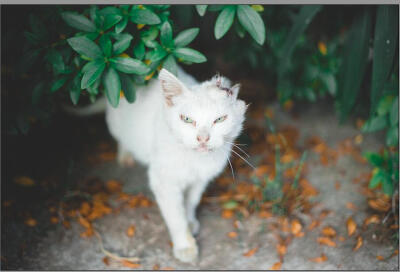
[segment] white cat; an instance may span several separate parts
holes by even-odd
[[[182,262],[192,262],[196,260],[198,255],[198,247],[193,236],[199,232],[199,223],[196,217],[195,213],[203,192],[210,181],[222,172],[227,164],[230,155],[232,143],[241,131],[247,107],[242,100],[237,99],[239,84],[231,87],[228,79],[219,76],[200,84],[192,77],[179,68],[178,73],[178,78],[163,68],[159,74],[159,80],[153,80],[146,86],[137,89],[135,102],[131,105],[123,98],[118,107],[114,108],[108,104],[106,110],[106,120],[111,133],[118,143],[118,157],[121,163],[132,163],[131,157],[148,166],[148,174],[150,185],[167,226],[173,243],[173,255]]]

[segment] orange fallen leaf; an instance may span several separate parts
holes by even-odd
[[[79,217],[78,222],[83,226],[88,229],[92,227],[90,222],[86,219],[83,217]]]
[[[54,216],[53,215],[50,219],[50,222],[53,224],[57,224],[59,221],[58,217]]]
[[[341,185],[342,184],[338,181],[336,181],[335,185],[335,189],[338,190],[340,189]]]
[[[32,218],[29,218],[24,221],[25,225],[32,227],[36,226],[37,225],[37,221],[36,220]]]
[[[332,238],[336,236],[336,232],[335,229],[334,229],[331,227],[324,227],[321,232],[324,236],[332,237]]]
[[[238,235],[238,233],[233,231],[232,231],[228,233],[228,237],[232,238],[236,238]]]
[[[377,215],[373,215],[368,217],[364,220],[363,226],[364,224],[364,227],[368,226],[368,225],[373,223],[377,224],[380,223],[380,217]]]
[[[121,192],[122,190],[122,184],[118,181],[114,180],[110,180],[106,182],[106,187],[108,191],[112,193]]]
[[[174,268],[170,267],[164,267],[159,270],[176,270]]]
[[[122,265],[123,265],[127,267],[135,269],[136,268],[138,268],[142,265],[135,263],[125,260],[123,260],[121,261]]]
[[[25,176],[18,176],[20,177],[16,177],[14,180],[15,183],[22,186],[29,187],[34,186],[35,184],[34,180],[32,178]]]
[[[318,237],[317,240],[320,244],[326,245],[332,247],[336,247],[336,243],[329,238],[327,237]]]
[[[155,264],[152,269],[153,270],[159,270],[160,268],[161,267],[157,264]]]
[[[352,210],[356,211],[357,209],[357,207],[351,202],[347,202],[346,204],[346,208]]]
[[[281,244],[277,244],[276,247],[277,253],[281,256],[285,255],[287,253],[287,249],[285,245]]]
[[[365,120],[358,118],[357,117],[356,124],[357,129],[361,129],[365,122]]]
[[[304,237],[305,233],[304,232],[300,232],[293,235],[298,238]]]
[[[103,263],[107,266],[109,266],[109,259],[107,256],[103,258]]]
[[[312,230],[320,225],[320,221],[316,220],[314,220],[314,222],[313,220],[309,226],[308,225],[308,230]]]
[[[251,249],[245,253],[242,255],[246,257],[250,257],[252,256],[258,251],[258,247],[254,247],[256,248]]]
[[[390,202],[386,199],[379,198],[375,199],[372,199],[368,200],[368,205],[373,209],[379,211],[385,212],[389,211],[389,210],[391,206]]]
[[[272,213],[268,211],[264,210],[263,210],[258,213],[258,217],[263,218],[268,218],[272,217]]]
[[[398,226],[400,225],[394,224],[390,226],[390,229],[397,229],[400,227]]]
[[[352,236],[356,230],[357,228],[357,226],[355,222],[352,218],[353,217],[349,217],[347,220],[347,226],[348,236]]]
[[[399,254],[399,250],[397,248],[390,257],[391,257],[395,256]]]
[[[135,226],[133,225],[131,225],[126,231],[127,236],[129,237],[133,237],[135,233]]]
[[[357,145],[359,145],[363,142],[363,138],[362,134],[357,134],[359,135],[356,135],[354,139],[354,143]]]
[[[281,262],[277,262],[269,269],[272,270],[280,270],[281,268],[282,263]]]
[[[267,165],[261,165],[257,167],[254,171],[254,175],[258,176],[256,177],[261,177],[269,171],[270,167]]]
[[[379,255],[375,257],[380,261],[383,261],[385,258],[383,256]]]
[[[221,213],[222,218],[228,219],[233,217],[234,214],[232,210],[223,210],[222,215]]]
[[[343,242],[344,241],[345,241],[346,238],[342,236],[340,236],[338,237],[339,241]]]
[[[358,235],[357,240],[355,247],[354,246],[353,251],[357,251],[362,245],[363,244],[363,240],[361,236],[359,236]]]
[[[81,206],[79,210],[80,214],[84,216],[87,216],[90,212],[91,208],[89,203],[87,202],[83,202],[81,205]]]
[[[68,229],[71,227],[70,222],[65,220],[62,222],[62,223],[65,228]]]
[[[309,261],[315,262],[317,263],[321,263],[326,261],[327,260],[327,256],[325,254],[321,254],[321,256],[319,257],[317,257],[309,259]]]
[[[90,237],[94,235],[94,231],[93,228],[87,228],[86,231],[85,231],[81,233],[80,232],[80,236],[83,238],[87,238]]]
[[[294,219],[291,223],[291,230],[292,234],[296,235],[297,234],[301,232],[302,228],[302,226],[300,222],[298,221],[300,220]]]

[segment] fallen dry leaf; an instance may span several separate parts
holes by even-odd
[[[312,230],[320,225],[320,221],[318,220],[313,220],[310,225],[309,225],[307,229],[310,230]]]
[[[397,248],[390,257],[391,257],[395,256],[399,254],[399,250]]]
[[[121,192],[122,190],[122,184],[118,181],[114,180],[110,180],[106,182],[106,187],[109,192],[114,193]]]
[[[140,267],[141,266],[140,264],[131,262],[126,260],[123,260],[121,261],[122,265],[123,265],[127,267],[135,269]]]
[[[107,266],[109,266],[109,259],[107,256],[102,259],[104,264]]]
[[[338,238],[340,242],[341,240],[341,242],[345,241],[346,238],[344,236],[340,236]]]
[[[135,233],[135,226],[133,225],[131,225],[126,231],[127,236],[129,237],[133,237]]]
[[[363,226],[365,227],[368,226],[368,225],[373,223],[376,224],[380,223],[380,217],[377,215],[373,215],[368,217],[364,220]]]
[[[341,184],[339,181],[336,181],[335,185],[335,189],[338,190],[340,190]]]
[[[228,237],[232,238],[236,238],[238,235],[238,233],[233,231],[232,231],[228,233]]]
[[[356,211],[357,209],[357,207],[351,202],[347,202],[346,204],[346,208],[351,210]]]
[[[277,262],[268,270],[280,270],[281,268],[282,263],[281,262]]]
[[[170,267],[164,267],[159,270],[176,270],[174,268]]]
[[[272,213],[268,211],[264,210],[263,210],[259,212],[258,215],[259,218],[268,218],[272,217]]]
[[[232,218],[234,214],[232,210],[223,210],[221,215],[223,219],[224,218],[227,219]]]
[[[380,261],[383,261],[385,258],[383,256],[379,255],[375,257]]]
[[[50,222],[53,224],[57,224],[59,221],[58,217],[54,216],[53,215],[50,219]]]
[[[391,206],[390,201],[389,203],[388,199],[378,198],[376,199],[372,199],[368,200],[368,205],[373,209],[378,211],[385,212],[389,211],[389,210]]]
[[[390,226],[390,229],[397,229],[400,227],[398,226],[400,225],[394,224]]]
[[[304,232],[300,232],[293,235],[298,238],[304,237],[305,233]]]
[[[277,244],[276,247],[277,253],[281,256],[285,255],[287,253],[287,249],[285,245],[281,244]]]
[[[326,261],[327,260],[327,256],[325,254],[321,254],[321,256],[319,257],[317,257],[309,259],[309,261],[315,262],[317,263],[321,263]]]
[[[348,236],[352,236],[356,230],[357,228],[357,226],[355,222],[352,218],[353,217],[349,217],[347,220],[347,226]]]
[[[36,226],[37,225],[37,221],[36,220],[32,218],[29,218],[24,221],[25,225],[32,227]]]
[[[336,243],[334,241],[327,237],[318,237],[317,240],[320,244],[326,245],[332,247],[336,247]]]
[[[298,222],[300,221],[296,219],[291,222],[291,230],[292,234],[296,235],[297,234],[301,232],[302,228],[302,226],[300,222]]]
[[[87,202],[83,202],[81,205],[81,206],[79,210],[80,214],[83,216],[87,216],[90,212],[91,208],[89,203]]]
[[[29,187],[34,186],[35,184],[34,180],[29,177],[25,176],[18,176],[20,177],[16,177],[14,180],[15,183],[22,186]]]
[[[324,227],[321,232],[324,236],[327,236],[332,238],[336,236],[336,233],[335,229],[334,229],[331,227]]]
[[[65,220],[62,222],[62,223],[65,228],[68,229],[71,227],[70,222]]]
[[[357,134],[359,135],[356,135],[354,139],[354,143],[357,145],[359,145],[363,142],[363,138],[362,134]]]
[[[155,264],[152,269],[153,270],[159,270],[160,268],[161,267],[157,264]]]
[[[87,228],[86,231],[85,231],[81,233],[80,232],[80,236],[83,238],[87,238],[90,237],[94,235],[94,231],[93,228]]]
[[[88,229],[92,227],[90,222],[86,219],[83,217],[79,217],[78,222],[83,226]]]
[[[246,257],[250,257],[252,256],[258,251],[258,247],[254,247],[256,248],[251,249],[245,253],[242,255]]]
[[[361,236],[359,236],[358,235],[357,240],[355,247],[354,246],[353,251],[357,251],[362,245],[363,244],[363,240]]]

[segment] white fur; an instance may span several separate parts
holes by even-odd
[[[173,250],[175,257],[184,262],[191,262],[197,259],[198,251],[196,242],[192,235],[199,230],[199,224],[195,215],[195,210],[208,183],[224,170],[231,151],[231,144],[239,134],[242,128],[246,106],[244,102],[236,98],[239,87],[234,87],[231,94],[217,87],[216,81],[222,79],[222,86],[229,88],[231,83],[226,78],[217,77],[200,84],[192,77],[179,68],[178,79],[163,68],[159,75],[159,80],[153,80],[146,86],[137,89],[137,100],[131,105],[123,98],[116,109],[108,105],[106,111],[106,119],[110,132],[118,142],[120,153],[130,152],[134,158],[148,166],[148,173],[150,185],[170,233],[173,244]],[[206,147],[201,147],[197,138],[206,135],[210,137]],[[181,121],[181,115],[187,116],[196,122],[195,125]],[[226,115],[227,119],[219,123],[213,123],[218,118]]]

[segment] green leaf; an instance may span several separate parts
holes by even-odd
[[[167,69],[170,72],[176,76],[177,76],[177,68],[178,70],[177,64],[173,55],[169,55],[165,60],[163,64],[163,68]]]
[[[141,24],[152,25],[159,24],[161,21],[157,14],[148,9],[132,9],[130,13],[130,17],[131,21],[137,24]]]
[[[253,9],[248,5],[239,5],[237,8],[237,13],[240,24],[245,28],[257,43],[261,45],[264,43],[265,39],[265,26],[263,21],[260,15]]]
[[[151,71],[150,70],[143,62],[142,62],[138,60],[130,58],[120,57],[118,57],[110,59],[110,61],[113,67],[119,71],[130,74],[132,73],[140,75],[144,75]]]
[[[65,70],[65,65],[61,53],[53,49],[50,49],[47,54],[46,56],[48,61],[51,63],[53,70],[53,71],[55,74],[59,74]]]
[[[99,46],[95,43],[86,37],[82,36],[78,37],[75,37],[67,39],[68,44],[77,52],[82,55],[86,56],[92,59],[101,58],[103,55],[101,50]]]
[[[103,72],[105,68],[105,63],[97,62],[92,62],[94,63],[89,70],[88,68],[87,70],[84,74],[81,81],[81,89],[85,89],[89,87],[100,77]]]
[[[73,80],[71,83],[70,88],[70,98],[73,104],[76,105],[78,104],[81,92],[81,90],[79,86],[79,79],[80,75],[78,74]]]
[[[155,62],[163,59],[168,53],[161,47],[159,47],[154,50],[150,51],[146,54],[146,59],[150,60],[151,62]]]
[[[112,107],[116,108],[118,106],[120,97],[121,84],[120,79],[117,72],[111,67],[105,72],[105,76],[103,77],[106,94],[108,100],[112,106]]]
[[[138,60],[142,60],[145,54],[145,50],[144,43],[141,41],[139,41],[134,47],[133,49],[134,55]]]
[[[348,34],[343,51],[344,52],[343,61],[339,71],[338,80],[338,100],[340,119],[342,122],[346,118],[352,109],[357,97],[367,65],[368,60],[369,42],[371,34],[371,17],[367,9],[362,14],[356,18]]]
[[[183,47],[187,45],[193,41],[198,34],[199,32],[199,28],[191,28],[181,32],[175,37],[174,42],[175,46],[178,47]]]
[[[214,33],[217,40],[221,38],[225,35],[232,25],[234,20],[236,10],[236,6],[226,6],[220,13],[216,21],[215,27],[214,29]]]
[[[121,13],[120,9],[117,8],[112,6],[107,6],[109,7],[106,7],[100,10],[98,13],[102,15],[121,15]]]
[[[123,18],[115,27],[115,33],[119,34],[120,33],[126,28],[128,22],[128,18]]]
[[[108,14],[104,16],[103,30],[107,30],[113,26],[115,25],[122,20],[123,16],[116,14]]]
[[[114,43],[113,48],[114,55],[118,55],[122,53],[129,47],[131,42],[133,38],[132,35],[125,33],[123,34],[118,34],[117,39],[118,40]]]
[[[391,128],[387,131],[386,138],[386,144],[389,146],[397,146],[398,144],[399,135],[398,134],[398,126],[392,126],[394,127],[389,127]]]
[[[377,9],[376,21],[374,34],[372,78],[371,93],[371,105],[370,114],[374,113],[385,83],[387,80],[391,72],[398,39],[398,7],[391,5],[379,5]]]
[[[387,124],[387,120],[386,116],[378,116],[371,118],[365,122],[365,123],[361,129],[362,132],[373,132],[381,130],[385,128]]]
[[[392,106],[390,114],[390,120],[391,126],[398,124],[399,120],[399,96],[397,96],[392,105]]]
[[[374,166],[377,167],[381,167],[383,165],[384,161],[383,157],[376,153],[372,152],[365,152],[363,155],[365,159],[369,162]]]
[[[139,32],[142,40],[146,45],[146,42],[153,40],[156,38],[157,38],[159,32],[157,28],[156,27],[152,27],[147,30]]]
[[[64,77],[61,77],[55,80],[52,85],[50,89],[51,92],[54,92],[58,90],[63,86],[64,86],[64,85],[68,79],[66,76],[62,76]]]
[[[373,189],[380,185],[379,184],[383,182],[384,176],[381,170],[379,168],[378,171],[375,173],[374,174],[369,183],[368,187],[371,189]]]
[[[237,202],[233,200],[230,200],[228,201],[223,204],[223,208],[226,209],[230,210],[232,209],[236,209],[234,208],[238,207],[238,202]]]
[[[173,39],[172,27],[168,21],[166,21],[162,24],[161,28],[160,35],[161,44],[167,48],[171,48],[174,46]]]
[[[327,73],[322,73],[324,74],[320,74],[320,78],[323,83],[330,94],[335,98],[337,90],[336,79],[334,75],[335,74]]]
[[[206,57],[201,53],[193,49],[189,48],[178,48],[174,50],[173,54],[179,59],[181,59],[185,61],[196,63],[202,63],[207,61]]]
[[[121,87],[124,93],[126,99],[129,103],[133,103],[135,101],[136,97],[136,92],[134,88],[134,84],[128,75],[124,74],[120,73],[122,74],[119,74],[121,82]]]
[[[384,115],[390,112],[394,97],[390,95],[388,95],[383,97],[382,97],[379,102],[377,110],[378,115]]]
[[[383,187],[383,193],[389,196],[392,196],[393,192],[393,184],[392,180],[390,176],[386,174],[383,179],[383,183],[382,181]]]
[[[96,31],[96,27],[94,23],[84,16],[73,12],[63,12],[61,15],[63,19],[68,25],[77,29],[80,30],[88,32],[94,32]]]
[[[204,16],[205,12],[206,12],[207,8],[208,5],[196,5],[196,9],[198,13],[200,16]]]
[[[108,35],[102,35],[99,40],[99,44],[103,52],[106,57],[110,57],[112,52],[112,44],[111,40]]]

